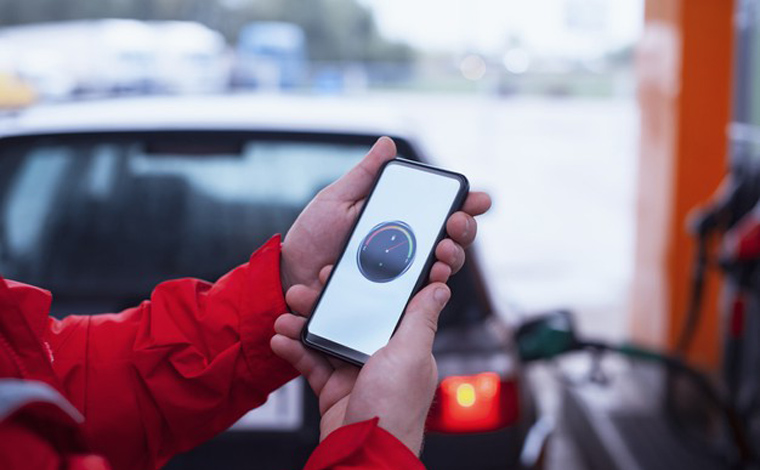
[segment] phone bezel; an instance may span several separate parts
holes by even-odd
[[[425,263],[412,291],[405,303],[404,307],[394,328],[394,334],[400,323],[411,299],[427,282],[431,268],[435,260],[435,248],[444,237],[446,232],[446,222],[452,214],[461,208],[469,191],[469,182],[465,176],[459,173],[410,160],[399,158],[395,158],[383,164],[375,180],[364,205],[345,240],[333,270],[327,280],[315,303],[310,316],[301,333],[301,339],[304,344],[311,348],[333,356],[360,367],[364,365],[371,356],[310,332],[309,327],[312,318],[317,309],[337,267],[344,254],[360,220],[373,195],[378,184],[388,166],[393,165],[400,165],[410,167],[416,170],[436,174],[443,177],[453,178],[459,182],[460,188],[450,207],[444,222],[439,231],[436,241],[427,256]]]

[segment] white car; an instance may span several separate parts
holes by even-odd
[[[182,21],[153,21],[149,22],[127,19],[99,19],[44,23],[0,28],[0,70],[10,70],[32,83],[45,100],[69,99],[77,95],[100,96],[112,94],[163,92],[178,93],[217,93],[227,89],[230,80],[231,54],[222,34],[196,22]]]
[[[398,128],[391,114],[345,102],[320,98],[231,96],[210,98],[144,98],[36,107],[0,122],[0,271],[4,276],[51,289],[56,297],[53,314],[59,316],[115,311],[138,304],[161,280],[189,276],[213,280],[248,257],[250,253],[274,233],[285,233],[305,204],[322,188],[355,164],[380,134],[392,136],[403,158],[426,160],[415,141]],[[534,403],[519,368],[510,330],[495,312],[472,251],[463,270],[451,279],[452,299],[441,317],[435,348],[441,378],[422,461],[434,469],[501,469],[515,467],[527,432],[535,420]],[[300,468],[318,442],[319,415],[314,396],[299,378],[271,396],[266,405],[250,413],[225,434],[187,454],[176,457],[167,468],[249,468],[253,461],[259,469]]]

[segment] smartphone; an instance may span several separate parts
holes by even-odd
[[[463,175],[416,162],[396,158],[383,166],[322,292],[302,333],[302,341],[310,347],[360,366],[364,364],[372,354],[387,344],[398,325],[409,301],[427,282],[430,270],[435,259],[434,251],[437,244],[444,236],[446,222],[450,215],[460,209],[469,191],[469,183]]]

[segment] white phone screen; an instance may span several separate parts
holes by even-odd
[[[387,165],[370,198],[314,312],[309,327],[309,332],[370,356],[387,344],[432,250],[460,189],[462,183],[455,177],[426,171],[399,163]]]

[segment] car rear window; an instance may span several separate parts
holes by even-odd
[[[144,299],[154,285],[166,279],[188,276],[213,279],[246,260],[255,249],[275,233],[285,233],[305,204],[321,189],[350,168],[367,152],[367,145],[300,140],[227,138],[175,134],[170,137],[52,138],[15,144],[0,152],[0,271],[4,276],[48,288],[56,294],[56,314],[109,308],[115,311]]]
[[[285,234],[297,216],[318,191],[342,175],[362,158],[375,138],[282,135],[215,132],[75,135],[9,139],[0,143],[0,272],[3,276],[51,290],[56,295],[51,312],[56,316],[120,311],[144,301],[158,282],[181,277],[195,277],[212,281],[244,261],[274,233]],[[486,310],[475,268],[468,262],[461,273],[452,279],[452,300],[441,318],[441,328],[482,317]],[[402,140],[399,146],[402,157],[418,159]]]

